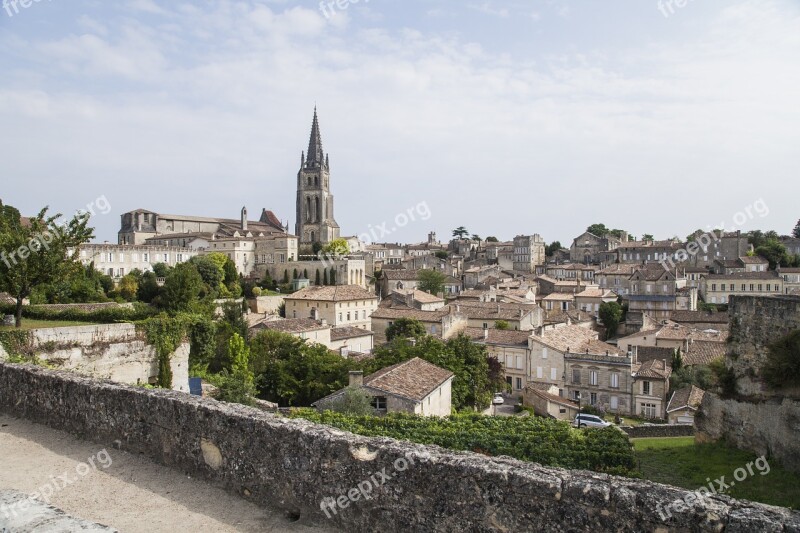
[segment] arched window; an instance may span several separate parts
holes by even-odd
[[[315,199],[315,221],[319,223],[322,219],[321,212],[320,200],[317,196]]]
[[[319,186],[319,177],[317,176],[314,177],[314,182],[315,186]]]
[[[311,231],[310,236],[311,237],[310,240],[312,242],[316,242],[315,236],[315,232],[313,231]]]
[[[306,222],[311,222],[311,217],[312,209],[311,198],[307,196],[306,201],[306,214],[305,219],[306,217]]]
[[[309,176],[307,179],[307,185],[310,186],[311,186],[312,182],[312,178]]]

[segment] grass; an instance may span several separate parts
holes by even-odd
[[[756,455],[750,452],[737,449],[722,442],[695,444],[693,436],[672,438],[650,438],[632,439],[641,474],[646,479],[692,490],[708,485],[709,481],[724,478],[725,484],[736,483],[725,493],[731,497],[796,509],[800,508],[800,475],[786,471],[775,461],[769,460],[769,470],[764,464],[760,470],[756,464],[751,465],[754,475],[748,474],[742,481],[735,481],[734,472],[740,468],[747,468],[748,463],[755,463]]]
[[[621,416],[623,423],[622,425],[633,426],[639,426],[647,421],[634,416]],[[614,414],[606,414],[604,418],[607,422],[615,423],[615,418]]]
[[[75,326],[84,326],[94,324],[91,322],[65,321],[52,321],[28,319],[23,318],[22,323],[21,330],[30,330],[46,328],[66,327]],[[13,326],[0,326],[0,331],[13,331],[17,329]]]

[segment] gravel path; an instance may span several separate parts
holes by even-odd
[[[113,443],[99,444],[80,440],[63,432],[0,414],[0,489],[12,489],[31,494],[38,491],[44,493],[52,491],[49,502],[72,516],[106,525],[124,532],[212,531],[217,532],[251,531],[310,532],[334,531],[287,518],[281,510],[260,507],[201,480],[188,477],[180,472],[157,464],[145,457],[127,453],[113,448]]]

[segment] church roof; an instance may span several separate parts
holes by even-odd
[[[324,166],[325,158],[321,139],[321,135],[318,120],[316,107],[315,107],[307,155],[306,158],[306,168],[312,168]]]

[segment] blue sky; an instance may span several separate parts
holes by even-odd
[[[357,235],[386,222],[394,229],[397,215],[425,202],[432,215],[398,228],[383,240],[416,242],[433,229],[444,239],[456,225],[503,239],[532,232],[566,244],[594,221],[663,239],[721,223],[732,229],[774,229],[787,234],[800,216],[800,60],[800,4],[794,0],[689,0],[680,8],[676,0],[538,1],[362,0],[321,11],[319,2],[266,0],[230,2],[45,0],[0,11],[0,173],[0,198],[30,214],[45,205],[68,214],[105,195],[113,209],[94,220],[98,239],[115,241],[121,213],[140,207],[164,213],[236,217],[244,204],[253,217],[265,206],[293,227],[296,171],[307,143],[314,104],[318,106],[325,150],[330,153],[337,219],[346,235]],[[770,208],[768,216],[736,217],[759,199]]]

